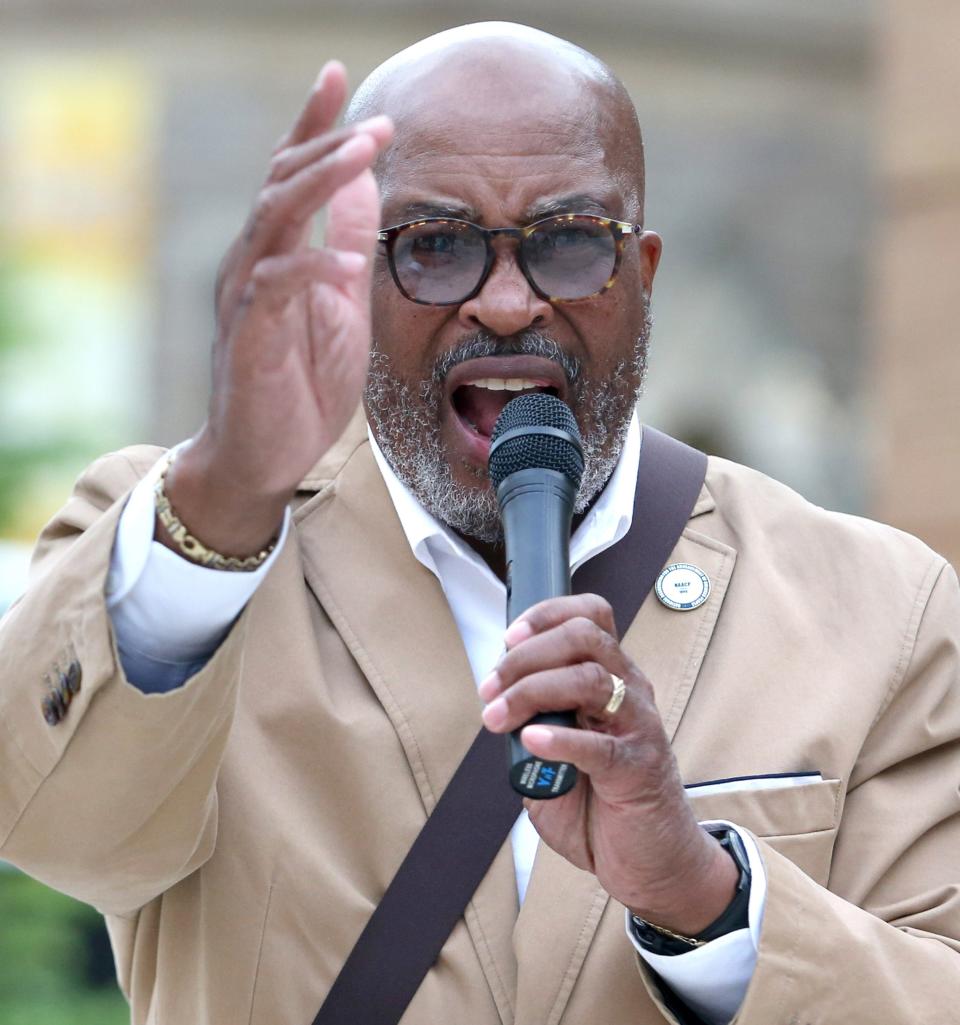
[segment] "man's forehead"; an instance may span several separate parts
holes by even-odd
[[[377,171],[385,202],[399,191],[417,190],[457,195],[486,181],[499,192],[515,196],[575,191],[608,191],[616,185],[607,164],[607,144],[594,131],[581,124],[560,125],[546,124],[506,115],[502,120],[484,124],[475,119],[437,120],[422,124],[407,118],[397,125],[395,141]]]
[[[378,177],[385,216],[458,216],[481,223],[490,218],[500,223],[503,217],[525,223],[560,212],[595,212],[622,216],[630,187],[607,166],[605,148],[594,140],[571,144],[569,136],[555,137],[533,131],[533,144],[524,133],[501,134],[486,145],[474,134],[459,135],[454,139],[417,135],[407,141],[398,127],[397,143],[381,162]],[[430,207],[417,210],[418,204]]]
[[[589,183],[585,191],[609,191],[614,182],[607,168],[607,153],[614,137],[600,117],[591,115],[591,102],[581,89],[566,88],[567,82],[550,90],[534,90],[532,81],[495,82],[475,80],[458,68],[452,75],[413,92],[408,101],[390,111],[396,123],[395,140],[378,171],[386,202],[394,192],[415,187],[421,190],[459,193],[458,183],[468,187],[485,180],[502,192],[509,190],[525,206],[536,194],[569,192],[579,183]]]

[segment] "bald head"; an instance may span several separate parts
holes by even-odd
[[[620,185],[630,208],[623,213],[637,221],[643,220],[644,168],[642,138],[635,109],[623,84],[602,61],[576,45],[536,29],[506,22],[486,22],[450,29],[422,40],[385,61],[359,85],[344,118],[351,123],[378,114],[389,114],[397,126],[397,142],[376,168],[382,186],[389,190],[390,166],[413,147],[450,146],[456,133],[465,141],[497,130],[507,119],[535,131],[538,124],[549,123],[558,135],[581,139],[581,150],[593,145],[595,158],[600,159]]]

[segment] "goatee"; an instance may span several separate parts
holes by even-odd
[[[464,464],[477,485],[465,485],[455,478],[443,448],[440,423],[445,379],[451,368],[466,360],[495,355],[527,355],[551,359],[562,367],[568,382],[570,403],[581,431],[586,464],[574,511],[585,511],[607,483],[619,459],[633,412],[645,380],[652,321],[649,299],[643,298],[644,321],[631,355],[600,381],[586,375],[580,362],[564,352],[555,340],[543,333],[530,329],[505,341],[482,330],[462,340],[456,347],[439,357],[429,379],[422,381],[416,390],[398,377],[390,359],[374,341],[364,399],[369,420],[381,450],[398,477],[432,515],[460,534],[487,543],[502,543],[502,528],[495,494],[489,484],[486,468]]]

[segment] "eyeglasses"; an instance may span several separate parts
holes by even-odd
[[[523,228],[484,228],[464,220],[445,218],[426,218],[379,230],[377,239],[384,244],[391,274],[402,295],[415,303],[440,306],[461,304],[477,295],[490,274],[495,258],[493,240],[500,235],[517,241],[517,264],[536,296],[554,302],[574,301],[599,295],[613,284],[619,267],[625,239],[642,231],[642,225],[586,214],[562,214],[539,220]]]

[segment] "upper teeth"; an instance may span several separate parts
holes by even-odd
[[[478,379],[470,383],[475,387],[498,391],[503,390],[518,391],[540,387],[540,383],[529,379],[519,378],[504,379],[494,378],[488,378],[486,379]]]

